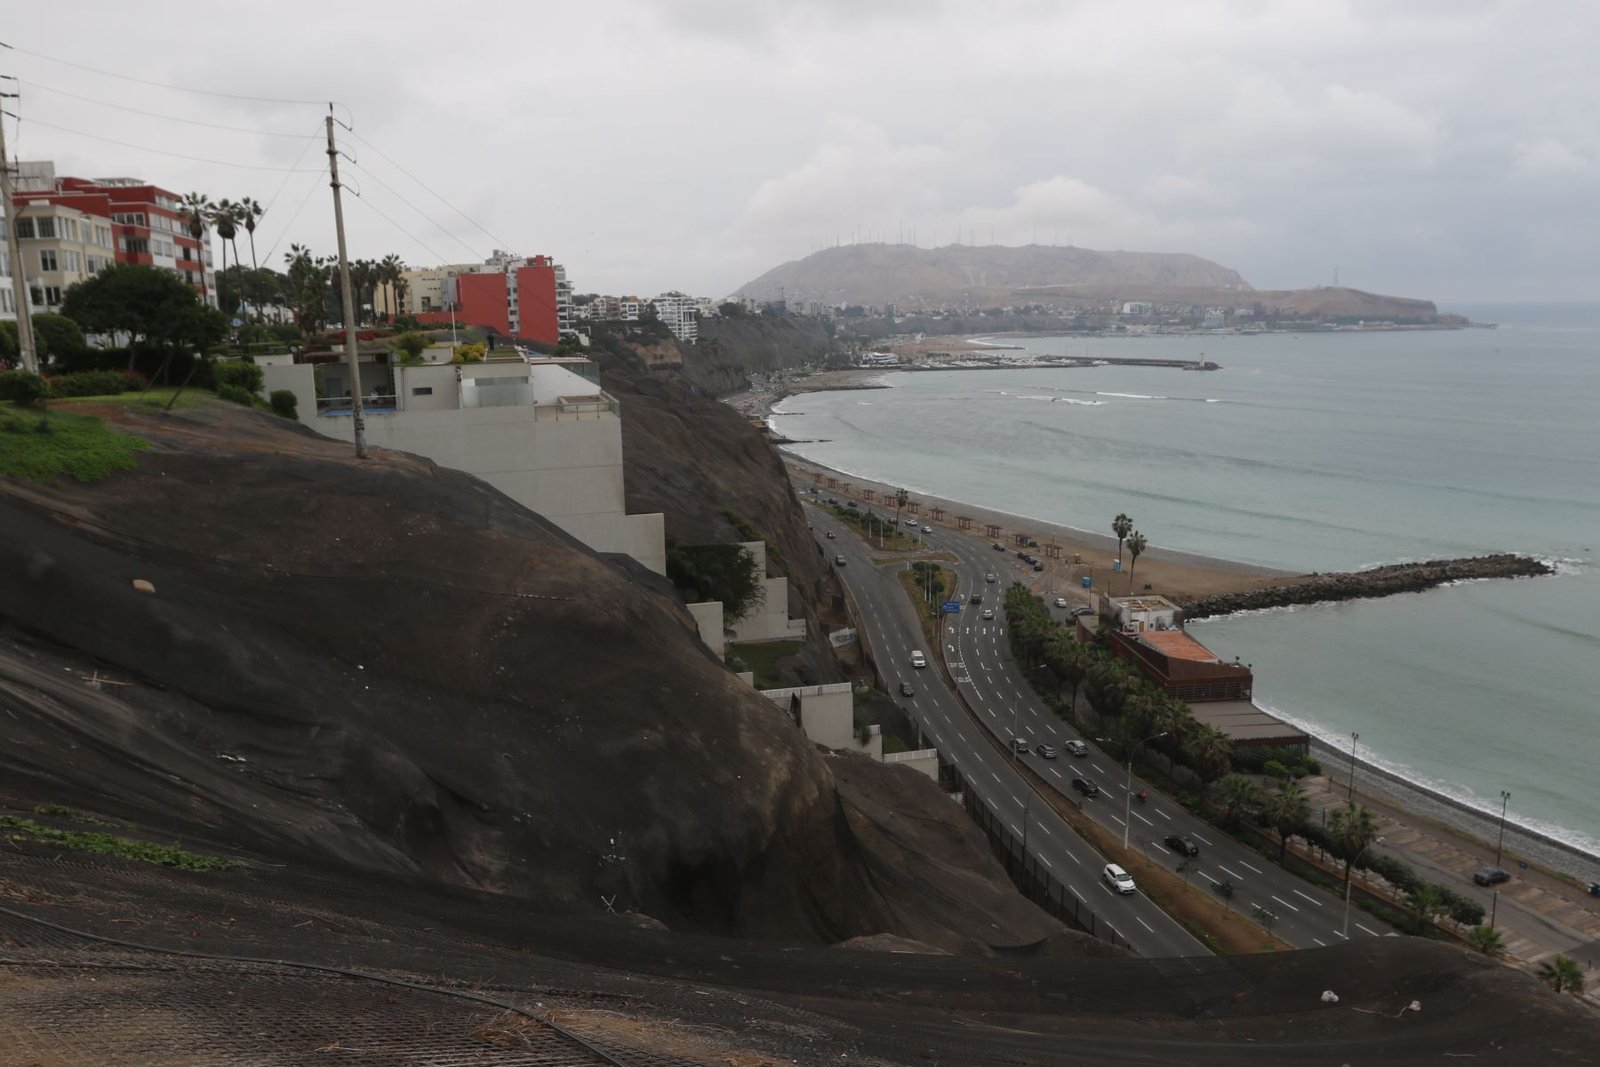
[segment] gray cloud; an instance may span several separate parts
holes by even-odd
[[[1600,27],[1600,7],[1582,2],[1511,3],[1216,0],[1117,3],[720,3],[709,0],[469,7],[283,3],[268,9],[218,4],[197,20],[191,7],[156,0],[137,11],[110,2],[27,6],[7,15],[4,39],[20,48],[145,78],[250,96],[341,101],[360,135],[483,225],[475,228],[363,143],[342,134],[362,196],[347,210],[354,254],[400,253],[414,263],[471,258],[500,243],[563,260],[580,290],[726,292],[764,269],[838,239],[989,240],[1191,252],[1226,263],[1263,288],[1329,282],[1335,264],[1348,285],[1442,300],[1593,297],[1598,138],[1590,113],[1600,85],[1585,45]],[[24,77],[20,155],[55,159],[63,173],[140,175],[178,190],[276,200],[257,244],[333,246],[325,183],[316,175],[217,166],[88,139],[82,133],[208,160],[288,168],[308,142],[176,124],[43,91],[41,85],[144,111],[311,137],[322,108],[198,96],[111,79],[16,52],[0,52],[0,71]],[[320,145],[310,144],[300,166],[321,168]]]

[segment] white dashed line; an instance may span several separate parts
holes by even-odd
[[[1320,947],[1327,947],[1325,942],[1318,938],[1313,937],[1313,941]]]
[[[1140,917],[1135,916],[1137,922],[1153,935],[1155,933],[1154,929]]]
[[[1197,833],[1191,833],[1191,836],[1203,843],[1208,845],[1212,844],[1209,840]]]
[[[1324,903],[1296,889],[1290,891],[1299,896],[1318,907],[1322,907]]]
[[[1164,811],[1160,809],[1156,809],[1158,814],[1169,821],[1171,821],[1171,816]]]
[[[1076,864],[1080,862],[1076,856],[1067,849],[1063,849],[1074,864]]]
[[[991,776],[998,784],[1002,781],[995,772],[991,771]]]
[[[1087,903],[1085,899],[1077,889],[1071,886],[1068,886],[1070,892],[1081,902]]]
[[[1099,765],[1091,760],[1090,764],[1098,773],[1105,774],[1104,768]]]
[[[1046,866],[1053,869],[1053,865],[1048,858],[1041,855],[1040,860],[1045,863]]]
[[[1381,936],[1377,932],[1370,929],[1359,923],[1354,923],[1357,927],[1372,936],[1377,937]]]
[[[1229,869],[1219,863],[1219,869],[1233,878],[1240,881],[1244,881],[1243,877]]]
[[[1244,866],[1259,875],[1263,874],[1264,872],[1243,861],[1239,861],[1240,865]]]
[[[1153,826],[1152,822],[1141,814],[1137,812],[1131,813],[1146,824]]]
[[[1299,908],[1289,903],[1274,895],[1269,898],[1292,911],[1299,912]]]

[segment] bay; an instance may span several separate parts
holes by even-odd
[[[1358,731],[1362,754],[1428,786],[1497,812],[1502,789],[1512,792],[1512,818],[1600,854],[1600,793],[1591,763],[1600,750],[1600,571],[1593,562],[1600,521],[1600,307],[1468,308],[1501,324],[1493,330],[996,339],[1022,348],[995,354],[1210,359],[1224,368],[1214,372],[1121,366],[888,373],[885,390],[797,395],[781,403],[773,423],[800,455],[856,475],[1003,511],[1106,533],[1116,513],[1127,511],[1154,546],[1294,570],[1344,570],[1403,560],[1515,550],[1559,562],[1555,578],[1466,584],[1393,598],[1256,613],[1194,623],[1195,634],[1221,655],[1255,664],[1257,700],[1344,749]]]

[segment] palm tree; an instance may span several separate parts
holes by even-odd
[[[1353,868],[1377,836],[1376,823],[1370,811],[1350,801],[1345,807],[1334,811],[1328,819],[1328,833],[1344,866],[1343,879],[1347,893]]]
[[[898,526],[899,520],[901,516],[901,510],[909,501],[909,496],[908,491],[904,488],[898,488],[895,493],[896,515],[896,525]]]
[[[1134,527],[1130,517],[1124,513],[1120,513],[1113,519],[1112,530],[1117,535],[1118,545],[1118,565],[1120,570],[1122,554],[1122,544]]]
[[[1279,784],[1278,790],[1266,798],[1263,808],[1263,815],[1267,821],[1280,835],[1280,864],[1284,860],[1289,839],[1303,830],[1310,817],[1310,804],[1299,784],[1292,779],[1284,779]]]
[[[211,206],[210,199],[204,194],[192,192],[183,199],[183,211],[189,236],[201,245],[197,250],[201,280],[202,298],[205,298],[207,291],[204,254],[205,248],[205,237],[210,216]]]
[[[216,202],[207,213],[207,219],[216,232],[221,242],[222,264],[222,273],[227,272],[227,262],[228,244],[236,235],[237,207],[232,201],[225,198]],[[237,266],[237,252],[235,244],[235,263]],[[231,313],[231,309],[223,309]]]
[[[1226,775],[1231,762],[1231,741],[1215,726],[1201,723],[1188,745],[1188,764],[1205,786]]]
[[[1468,944],[1485,955],[1496,956],[1504,952],[1504,943],[1503,936],[1495,928],[1479,924],[1471,928],[1466,936]]]
[[[1261,802],[1262,792],[1254,780],[1242,774],[1229,774],[1221,780],[1218,788],[1219,800],[1222,806],[1225,821],[1231,828],[1237,828],[1246,809]]]
[[[247,232],[252,253],[252,268],[258,268],[253,240],[256,223],[265,213],[265,209],[254,198],[244,197],[238,203],[241,220]]]
[[[384,257],[380,264],[383,274],[382,280],[386,285],[386,307],[389,322],[393,322],[398,313],[400,287],[405,267],[402,260],[397,254],[392,253]]]
[[[1407,896],[1407,904],[1417,918],[1424,924],[1430,924],[1447,910],[1438,886],[1424,884],[1413,888]]]
[[[1582,972],[1577,962],[1564,955],[1557,955],[1553,961],[1547,960],[1541,963],[1537,971],[1537,977],[1546,983],[1557,993],[1568,992],[1579,994],[1584,990],[1584,982]]]
[[[1145,550],[1147,546],[1146,538],[1136,529],[1128,540],[1128,547],[1130,559],[1128,586],[1130,594],[1133,586],[1133,574],[1138,558]]]

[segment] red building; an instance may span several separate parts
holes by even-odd
[[[482,271],[458,274],[451,281],[454,287],[455,321],[465,325],[483,327],[503,336],[519,340],[539,342],[553,346],[560,342],[560,329],[557,266],[548,256],[536,256],[526,259],[504,261]],[[452,312],[424,312],[416,316],[423,324],[444,325],[452,322]],[[445,301],[451,301],[451,284],[445,286]]]

